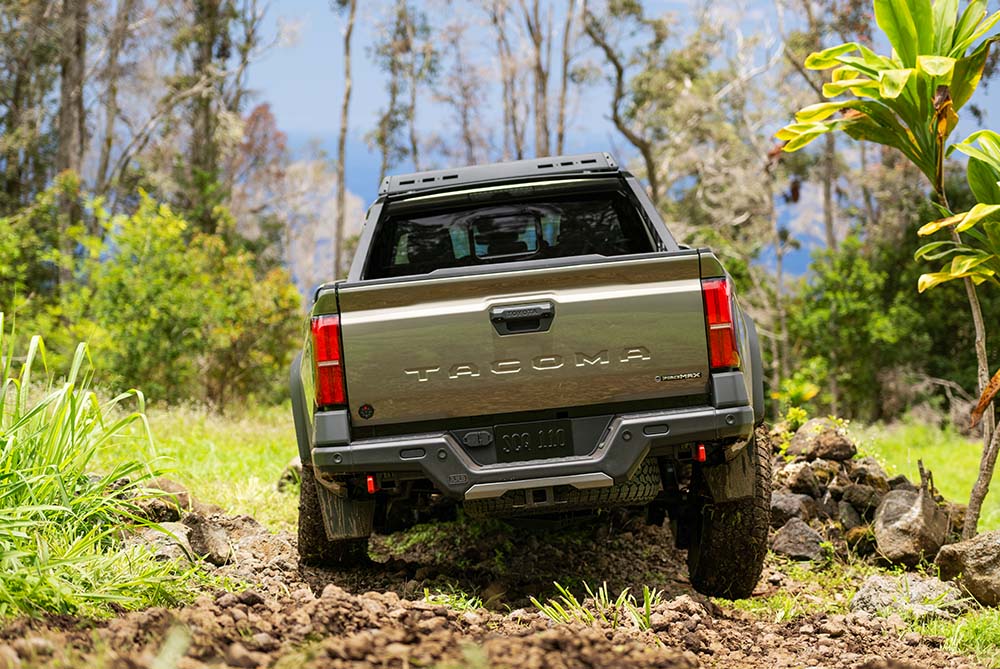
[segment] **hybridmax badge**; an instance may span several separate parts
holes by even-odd
[[[655,381],[659,383],[660,382],[697,379],[702,377],[702,372],[688,372],[684,373],[665,375],[659,375],[655,377]]]

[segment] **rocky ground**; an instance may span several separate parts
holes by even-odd
[[[992,532],[967,548],[957,542],[959,511],[935,495],[931,485],[888,478],[874,460],[856,457],[856,447],[837,425],[813,422],[790,440],[777,436],[771,555],[753,598],[736,603],[709,600],[695,593],[687,580],[684,553],[673,548],[669,531],[622,512],[578,522],[513,527],[497,522],[451,521],[372,540],[373,565],[350,571],[330,571],[298,565],[294,535],[269,532],[250,517],[225,517],[218,508],[202,506],[167,481],[160,484],[176,504],[154,499],[144,512],[170,530],[171,537],[147,528],[140,537],[170,558],[191,559],[232,587],[203,595],[185,607],[127,613],[103,622],[64,618],[12,621],[0,630],[0,669],[43,667],[90,667],[158,669],[216,667],[361,667],[457,669],[579,667],[976,667],[976,660],[949,652],[942,638],[916,634],[912,620],[959,615],[974,604],[968,592],[989,604],[1000,578],[968,579],[973,570],[995,575],[999,539]],[[557,596],[556,581],[583,599],[587,587],[603,584],[613,600],[626,587],[640,600],[645,585],[657,595],[638,621],[624,608],[583,602],[598,622],[555,622],[530,601]],[[941,546],[940,569],[963,575],[962,587],[917,573],[889,573],[874,566],[891,560],[908,565],[932,560]]]
[[[864,613],[816,613],[774,622],[775,617],[719,605],[694,594],[686,580],[682,553],[672,550],[668,530],[612,516],[555,532],[550,528],[515,529],[455,522],[420,532],[377,539],[372,550],[382,562],[348,573],[299,567],[292,535],[269,533],[251,519],[209,516],[202,521],[224,530],[233,549],[229,562],[215,572],[247,587],[200,597],[192,604],[175,610],[153,609],[94,623],[60,618],[15,621],[0,631],[0,667],[194,668],[199,667],[473,667],[556,667],[974,667],[973,661],[942,649],[942,640],[908,633],[900,616],[882,618]],[[629,619],[618,626],[553,623],[526,602],[527,593],[551,592],[554,579],[582,593],[581,581],[598,582],[608,578],[610,593],[647,584],[663,591],[662,601],[651,610],[649,630],[639,630]],[[783,563],[772,559],[757,591],[762,600],[781,592],[809,599],[809,585],[782,574]],[[458,592],[477,592],[486,607],[462,597]]]

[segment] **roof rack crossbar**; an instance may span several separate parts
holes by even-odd
[[[379,191],[380,195],[396,195],[436,189],[489,183],[495,181],[586,172],[606,172],[619,170],[618,164],[609,153],[589,153],[585,154],[541,158],[441,170],[433,170],[385,177]]]

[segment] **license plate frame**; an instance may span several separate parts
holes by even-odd
[[[506,463],[573,456],[574,452],[572,429],[572,421],[563,419],[504,424],[494,426],[494,439],[497,463]]]

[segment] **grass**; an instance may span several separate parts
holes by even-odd
[[[916,461],[921,460],[933,472],[935,485],[948,500],[965,504],[977,476],[982,446],[981,440],[964,437],[951,428],[941,428],[912,420],[888,426],[878,425],[856,430],[856,434],[860,439],[862,452],[873,455],[884,464],[891,474],[905,474],[911,481],[920,482]],[[980,520],[979,531],[1000,530],[1000,475],[995,475],[990,493],[985,500]]]
[[[846,562],[835,560],[823,565],[796,562],[771,554],[767,559],[775,564],[791,583],[785,583],[780,590],[771,595],[737,600],[715,599],[718,604],[744,611],[773,622],[782,622],[817,613],[840,614],[847,613],[850,601],[859,585],[869,575],[884,571],[859,559]]]
[[[920,634],[944,637],[947,650],[958,653],[975,655],[981,662],[991,667],[1000,667],[1000,611],[992,608],[980,608],[953,620],[934,620],[921,623],[914,623],[911,627]]]
[[[447,590],[438,589],[432,592],[429,588],[424,588],[424,601],[432,604],[444,606],[459,611],[469,611],[479,609],[483,607],[483,600],[478,596],[467,593],[453,586],[449,586]]]
[[[134,454],[148,441],[141,393],[125,393],[103,404],[89,387],[90,367],[85,346],[78,347],[67,378],[61,380],[39,379],[32,373],[44,368],[44,346],[40,337],[32,337],[22,363],[15,368],[13,342],[5,346],[3,316],[0,312],[0,575],[0,618],[48,613],[94,616],[108,615],[112,608],[133,609],[178,603],[190,596],[189,582],[201,577],[192,570],[170,562],[156,561],[147,546],[126,543],[121,534],[122,524],[136,521],[134,499],[145,494],[143,485],[153,474]],[[95,463],[109,450],[133,455],[119,459],[97,475]]]
[[[293,488],[279,493],[276,485],[289,460],[297,454],[290,408],[278,406],[247,410],[240,414],[218,415],[204,408],[182,407],[151,409],[147,414],[153,441],[143,443],[136,452],[134,443],[127,448],[109,449],[103,453],[102,466],[110,466],[123,457],[134,457],[153,462],[168,477],[187,486],[199,502],[221,506],[228,514],[249,514],[273,531],[294,530],[297,520],[297,493]]]
[[[627,588],[621,591],[617,597],[612,597],[605,582],[595,591],[587,584],[583,584],[588,597],[581,602],[569,589],[557,583],[553,584],[560,595],[543,603],[531,596],[530,602],[544,615],[555,622],[565,624],[576,622],[592,625],[598,622],[613,628],[628,626],[641,630],[648,630],[651,626],[652,608],[662,603],[662,592],[643,586],[642,601],[638,602]]]

